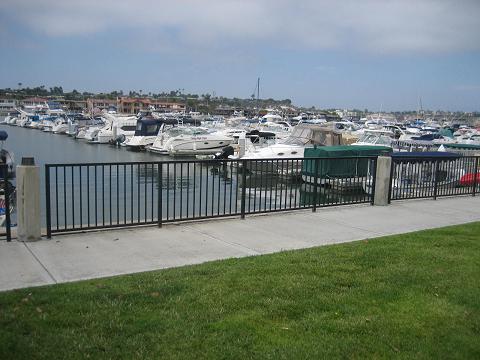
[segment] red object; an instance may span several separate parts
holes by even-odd
[[[459,180],[460,185],[465,186],[472,186],[474,183],[476,177],[476,184],[480,184],[480,173],[475,174],[473,173],[468,173],[461,177],[460,182]]]

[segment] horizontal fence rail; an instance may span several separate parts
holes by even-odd
[[[458,158],[446,157],[418,158],[412,157],[392,158],[392,163],[390,181],[390,200],[397,200],[423,198],[434,198],[448,196],[466,195],[470,194],[475,196],[479,189],[480,183],[479,165],[480,157],[476,156],[467,156]]]
[[[364,184],[374,185],[376,157],[359,157],[355,158],[310,158],[235,160],[189,160],[157,162],[92,163],[76,164],[49,164],[45,165],[47,237],[53,233],[152,224],[160,226],[166,222],[233,216],[243,216],[250,214],[302,209],[315,209],[319,207],[348,204],[369,203],[373,201],[372,192],[364,192]]]

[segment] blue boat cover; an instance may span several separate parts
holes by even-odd
[[[8,137],[8,135],[6,131],[1,130],[0,133],[0,141],[5,141]]]
[[[447,152],[442,152],[439,151],[435,152],[393,152],[390,157],[397,158],[457,158],[462,157],[462,154]]]

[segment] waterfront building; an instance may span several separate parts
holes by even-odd
[[[5,115],[13,111],[16,107],[17,103],[15,99],[1,98],[0,99],[0,115]]]
[[[61,100],[57,102],[61,105],[62,109],[63,107],[66,111],[73,112],[81,112],[87,109],[87,101],[83,100]]]
[[[37,107],[44,107],[48,101],[50,99],[39,97],[29,97],[31,98],[26,98],[20,101],[20,105],[21,105],[24,107],[34,108]]]
[[[148,110],[153,108],[158,110],[162,110],[170,112],[184,112],[186,108],[185,104],[174,102],[169,102],[162,100],[147,98],[137,98],[123,97],[118,99],[117,106],[118,112],[128,114],[136,114],[143,110]]]
[[[99,112],[103,110],[108,110],[112,108],[112,107],[116,109],[117,107],[117,99],[106,99],[92,98],[88,98],[86,102],[86,105],[87,111],[93,114]]]

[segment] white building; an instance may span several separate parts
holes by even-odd
[[[15,99],[0,98],[0,114],[6,114],[15,110],[17,103]]]

